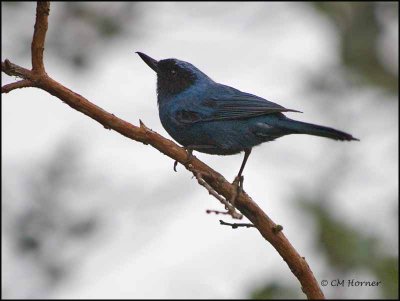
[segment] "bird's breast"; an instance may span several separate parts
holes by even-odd
[[[187,145],[187,140],[191,137],[187,137],[189,134],[188,129],[189,125],[179,122],[176,117],[177,111],[171,106],[159,106],[159,115],[161,123],[164,128],[172,138],[182,145]]]

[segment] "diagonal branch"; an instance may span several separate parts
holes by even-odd
[[[203,182],[214,191],[226,200],[232,199],[236,192],[236,187],[230,183],[220,174],[193,156],[188,162],[185,149],[148,128],[141,122],[139,127],[133,125],[102,109],[85,98],[52,79],[45,72],[43,61],[43,53],[49,10],[49,3],[37,2],[37,13],[32,44],[32,71],[11,63],[6,59],[1,66],[3,72],[11,76],[16,76],[24,79],[22,81],[2,87],[2,93],[6,93],[11,87],[30,85],[46,91],[64,102],[72,108],[84,114],[102,124],[105,128],[113,130],[133,140],[148,144],[157,149],[164,154],[183,165],[196,176],[200,174]],[[309,299],[323,299],[324,296],[314,276],[305,259],[301,257],[282,232],[282,227],[274,223],[266,214],[245,192],[241,192],[235,202],[235,207],[250,220],[264,238],[269,241],[288,265],[292,272],[299,279],[303,291]]]

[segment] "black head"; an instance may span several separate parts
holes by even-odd
[[[157,61],[148,56],[141,52],[137,52],[146,64],[157,73],[157,91],[159,98],[165,96],[172,96],[177,94],[185,90],[196,82],[196,80],[203,76],[204,77],[208,77],[191,64],[186,62],[171,58],[172,59],[168,59]]]

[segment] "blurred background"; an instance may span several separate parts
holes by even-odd
[[[318,281],[328,280],[330,284],[322,289],[328,298],[398,298],[398,2],[238,3],[105,3],[52,3],[46,40],[45,63],[48,75],[113,114],[136,125],[142,120],[149,127],[167,137],[158,117],[154,74],[134,52],[141,51],[157,59],[175,57],[192,63],[215,80],[305,113],[290,113],[288,117],[333,127],[351,133],[362,141],[349,143],[302,135],[288,136],[255,148],[245,170],[245,189],[275,222],[283,226],[285,234],[301,255],[305,256]],[[156,150],[110,131],[40,89],[29,88],[16,90],[2,96],[2,298],[304,298],[297,280],[275,250],[253,229],[233,229],[219,225],[218,219],[230,220],[226,216],[206,215],[205,209],[223,209],[181,165],[173,172],[173,161]],[[35,15],[35,3],[2,2],[2,58],[30,68],[30,46]],[[232,181],[239,168],[243,155],[221,157],[195,153],[200,158]],[[380,285],[372,287],[347,287],[350,279],[357,281],[381,281]],[[17,80],[2,74],[2,85]],[[345,280],[344,288],[330,285],[335,280]]]

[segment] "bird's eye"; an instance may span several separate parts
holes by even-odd
[[[176,70],[172,69],[174,70],[171,70],[171,74],[174,75],[176,75]]]

